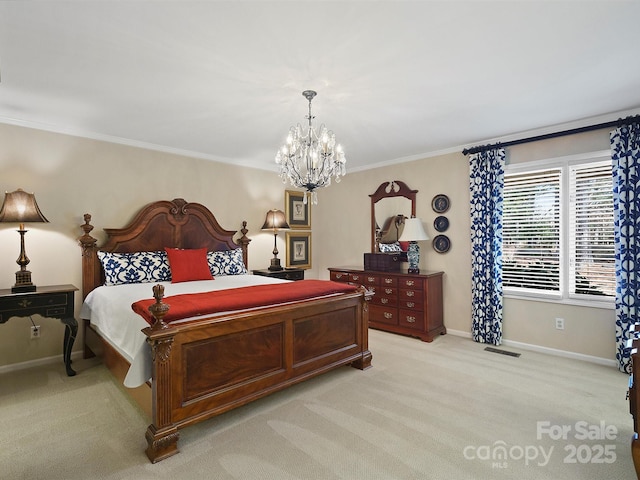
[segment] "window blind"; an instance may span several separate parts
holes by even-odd
[[[611,162],[598,162],[584,165],[573,166],[569,168],[570,203],[569,208],[569,293],[581,295],[615,295],[615,281],[612,179]]]
[[[541,171],[505,175],[503,211],[503,286],[508,287],[560,292],[560,213],[560,191],[562,171],[558,168]]]

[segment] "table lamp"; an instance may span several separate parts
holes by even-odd
[[[284,214],[281,210],[273,209],[267,212],[265,221],[262,227],[263,230],[272,230],[274,235],[274,247],[273,252],[274,256],[271,260],[271,265],[267,268],[271,271],[275,271],[284,270],[280,263],[280,260],[277,256],[278,252],[277,245],[277,234],[279,229],[289,229],[290,227],[287,222]]]
[[[408,273],[419,273],[419,264],[420,254],[417,242],[420,241],[428,240],[429,238],[424,229],[421,220],[418,218],[412,217],[414,218],[406,218],[404,222],[404,228],[399,240],[402,242],[409,242],[407,256],[409,263]]]
[[[16,272],[16,283],[11,289],[13,293],[31,292],[36,290],[36,286],[31,282],[31,272],[26,269],[30,261],[25,252],[25,243],[24,238],[27,231],[24,227],[24,223],[36,222],[45,223],[49,223],[38,207],[34,194],[19,189],[13,192],[5,192],[5,196],[3,204],[0,210],[0,222],[7,223],[19,223],[19,231],[21,244],[20,255],[16,262],[20,266],[20,270]]]

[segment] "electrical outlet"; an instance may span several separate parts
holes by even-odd
[[[563,330],[564,330],[564,319],[562,318],[555,318],[555,323],[556,329]]]
[[[35,339],[40,338],[41,334],[40,326],[31,326],[31,339]]]

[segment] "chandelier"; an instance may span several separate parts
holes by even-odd
[[[330,186],[333,176],[338,184],[341,176],[346,174],[345,164],[346,160],[342,147],[336,143],[335,134],[322,124],[318,134],[312,125],[311,103],[317,93],[311,90],[307,90],[301,93],[309,101],[308,128],[305,132],[300,124],[290,129],[286,142],[276,154],[275,161],[280,167],[280,176],[285,184],[288,182],[295,187],[304,188],[310,195],[312,204],[317,204],[317,188]],[[303,202],[307,204],[307,197],[305,193]]]

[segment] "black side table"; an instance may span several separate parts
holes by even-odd
[[[277,278],[297,281],[298,280],[304,280],[304,269],[298,268],[288,268],[280,270],[272,270],[264,269],[252,270],[253,275],[258,275]]]
[[[10,289],[0,289],[0,324],[7,322],[11,317],[29,317],[35,313],[47,318],[57,318],[65,325],[65,331],[63,343],[63,357],[68,377],[77,374],[71,367],[71,353],[79,325],[74,317],[74,292],[78,290],[74,285],[64,285],[37,287],[36,291],[23,293],[12,293]]]

